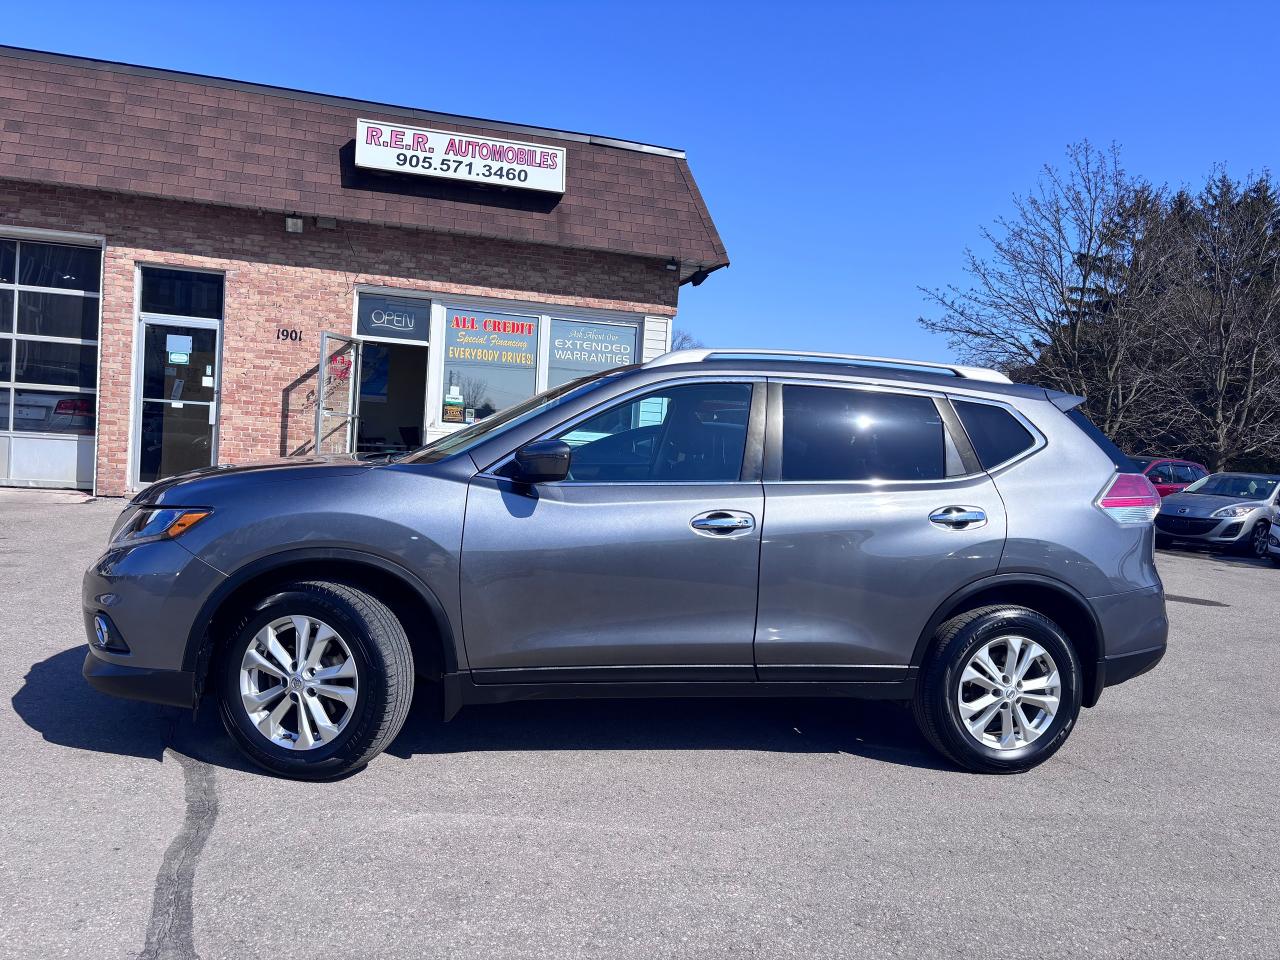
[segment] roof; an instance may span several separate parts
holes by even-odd
[[[727,254],[681,150],[599,136],[461,116],[162,69],[0,46],[0,177],[173,199],[675,260],[681,263],[680,279],[728,265]],[[375,172],[355,167],[352,158],[357,118],[424,125],[472,136],[504,137],[566,149],[566,191],[563,196]]]

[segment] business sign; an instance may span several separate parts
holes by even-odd
[[[361,293],[358,300],[356,330],[357,336],[409,341],[424,344],[429,341],[430,300]]]
[[[551,324],[550,362],[548,373],[548,387],[558,386],[573,379],[603,370],[635,363],[638,328],[634,325],[573,321],[553,318]]]
[[[536,392],[536,373],[538,328],[537,319],[533,317],[457,309],[450,309],[446,316],[444,369],[445,385],[441,421],[447,423],[469,423],[528,398]]]
[[[565,193],[565,152],[563,148],[400,125],[359,119],[357,123],[355,163],[358,167],[499,186]]]

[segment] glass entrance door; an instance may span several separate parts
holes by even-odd
[[[359,340],[325,331],[321,338],[321,352],[318,373],[315,450],[319,454],[339,454],[352,452],[358,416],[358,395],[354,387],[359,378]]]
[[[137,481],[146,484],[215,462],[215,427],[217,422],[219,334],[216,322],[209,325],[144,318],[142,322],[142,347],[137,446]]]

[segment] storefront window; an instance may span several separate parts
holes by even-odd
[[[536,392],[538,324],[537,317],[472,310],[449,309],[446,314],[443,403],[440,418],[442,423],[472,423],[528,398]]]
[[[636,362],[637,326],[623,324],[552,319],[547,387],[553,387],[585,375]]]
[[[95,429],[98,325],[101,249],[28,241],[0,240],[0,363],[0,431],[93,435]]]

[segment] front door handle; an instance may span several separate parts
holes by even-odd
[[[716,537],[726,537],[750,531],[755,525],[754,517],[749,513],[727,510],[714,510],[695,516],[690,522],[690,526],[699,534]]]
[[[968,506],[948,506],[936,510],[929,515],[929,520],[936,525],[958,530],[979,528],[987,523],[987,517],[985,511],[980,508]]]

